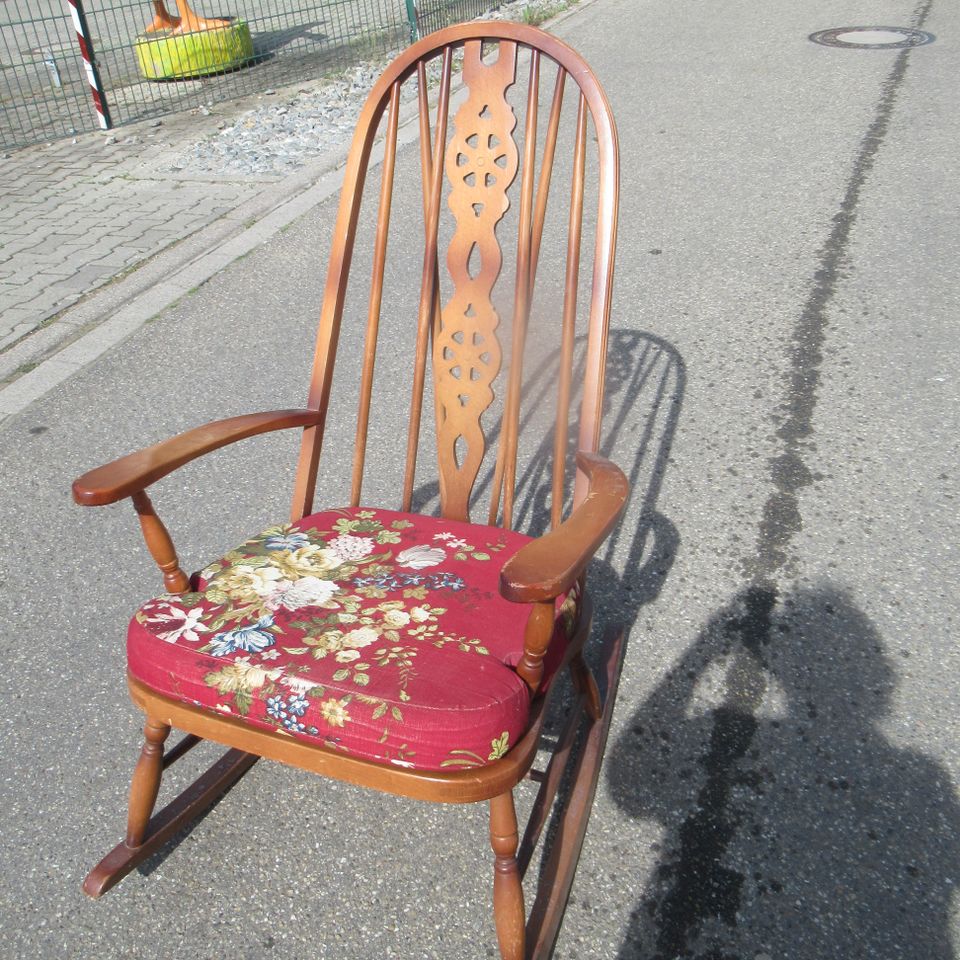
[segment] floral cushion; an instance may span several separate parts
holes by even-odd
[[[501,566],[530,538],[496,528],[381,510],[345,509],[316,513],[294,524],[270,528],[202,571],[191,594],[162,596],[144,603],[131,621],[127,640],[130,674],[161,694],[292,736],[342,750],[357,757],[424,769],[454,769],[480,765],[501,757],[525,730],[529,706],[528,687],[512,668],[520,659],[528,607],[502,599],[497,589]],[[566,631],[558,626],[545,666],[547,678],[562,655]],[[558,625],[569,619],[570,602],[561,608]]]

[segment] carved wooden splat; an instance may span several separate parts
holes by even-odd
[[[445,171],[450,184],[448,203],[457,224],[447,255],[447,267],[454,285],[454,293],[441,312],[440,328],[434,340],[433,358],[438,410],[438,451],[443,515],[468,520],[468,499],[485,451],[485,436],[479,419],[493,400],[491,385],[501,365],[501,349],[495,333],[500,319],[491,302],[491,292],[502,266],[502,252],[494,230],[509,207],[507,192],[517,173],[519,154],[512,133],[518,121],[505,93],[515,80],[516,43],[501,42],[497,62],[487,65],[481,59],[482,43],[475,39],[464,44],[463,78],[470,95],[454,116],[454,134],[445,153]]]

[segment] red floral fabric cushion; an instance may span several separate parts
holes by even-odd
[[[161,694],[295,737],[311,740],[368,759],[424,769],[454,769],[485,764],[502,756],[525,730],[529,706],[528,688],[512,668],[520,659],[528,607],[504,600],[497,591],[500,568],[530,538],[495,528],[389,511],[354,508],[316,513],[294,524],[270,528],[203,570],[192,593],[151,599],[133,616],[128,633],[128,663],[132,675]],[[562,656],[565,633],[559,626],[546,663],[547,675]],[[564,606],[558,625],[570,615]]]

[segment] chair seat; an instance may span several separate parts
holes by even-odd
[[[521,658],[528,607],[502,599],[498,589],[500,568],[530,537],[497,528],[384,510],[349,508],[316,513],[296,523],[270,528],[199,573],[191,594],[160,596],[144,604],[133,617],[127,636],[130,674],[160,694],[263,727],[372,760],[431,770],[479,766],[501,757],[526,729],[530,701],[528,687],[512,668]],[[558,624],[544,669],[547,679],[561,660],[573,604],[559,605]]]

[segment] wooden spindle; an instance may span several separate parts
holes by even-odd
[[[146,491],[141,491],[132,495],[131,499],[137,512],[144,538],[148,549],[161,571],[167,592],[172,593],[186,593],[190,588],[189,579],[186,574],[180,567],[173,542],[165,526],[156,513]]]
[[[176,744],[171,748],[164,752],[162,760],[162,766],[164,771],[201,742],[203,741],[199,736],[191,734],[187,734]]]
[[[543,601],[531,604],[524,637],[524,650],[516,669],[517,674],[526,682],[532,693],[537,693],[543,674],[543,660],[555,628],[555,611],[553,601]]]
[[[550,187],[562,108],[566,71],[559,66],[556,79],[540,171],[533,222],[531,249],[529,286],[532,294],[534,288]]]
[[[417,66],[418,92],[418,112],[420,145],[421,181],[423,199],[423,211],[425,228],[428,223],[433,164],[426,70],[425,63],[421,60]]]
[[[609,162],[600,165],[590,308],[584,378],[577,449],[588,452],[598,450],[601,431],[606,352],[611,306],[611,296],[615,261],[614,250],[618,216],[618,193],[619,171],[616,129],[608,116],[605,123],[597,123],[595,129],[601,156],[608,156]],[[588,482],[584,471],[578,470],[574,487],[573,506],[578,506],[587,496]]]
[[[390,220],[396,155],[401,82],[396,80],[391,89],[386,131],[378,217],[369,303],[363,367],[361,376],[360,397],[354,453],[351,493],[351,506],[358,506],[360,502],[377,344]]]
[[[506,427],[505,414],[501,421],[500,434],[495,463],[493,480],[491,488],[491,499],[488,514],[488,525],[492,526],[497,524],[497,517],[499,509],[502,488],[505,447],[503,433]]]
[[[523,360],[530,301],[533,190],[536,156],[536,137],[538,112],[540,53],[534,49],[531,53],[530,75],[528,91],[520,206],[518,244],[513,318],[514,322],[508,387],[504,415],[505,423],[502,437],[506,444],[503,459],[503,527],[511,529],[515,493],[516,463],[519,428],[519,413]]]
[[[562,514],[565,466],[567,445],[567,427],[569,415],[581,248],[582,220],[585,176],[586,130],[586,103],[581,93],[578,110],[568,229],[568,241],[562,322],[561,350],[556,419],[555,424],[551,505],[551,523],[554,528],[560,522]]]
[[[342,313],[347,290],[365,179],[372,147],[385,103],[372,94],[361,111],[344,174],[344,188],[341,194],[321,310],[307,406],[318,411],[320,419],[317,425],[305,428],[301,445],[290,515],[292,522],[301,518],[312,510],[326,418],[332,386]]]
[[[427,358],[429,351],[429,336],[436,309],[436,294],[438,287],[438,267],[437,258],[438,228],[443,176],[443,150],[446,140],[452,60],[452,47],[445,47],[443,57],[442,72],[437,113],[436,134],[430,178],[430,195],[425,224],[426,237],[418,319],[413,390],[411,402],[406,461],[401,510],[410,511],[416,465]]]
[[[529,285],[532,292],[534,286],[544,225],[560,121],[566,72],[562,67],[558,67],[539,181],[532,230]],[[499,499],[502,491],[505,445],[503,441],[498,445],[488,518],[488,525],[495,525],[499,508]]]
[[[421,182],[422,186],[425,242],[428,234],[430,194],[433,172],[433,161],[425,63],[421,60],[418,64],[418,110],[420,129]],[[441,311],[439,277],[439,266],[435,265],[434,308],[431,324],[431,333],[434,338],[440,329]],[[442,414],[442,406],[439,400],[438,391],[434,390],[434,402],[435,422],[439,424]]]

